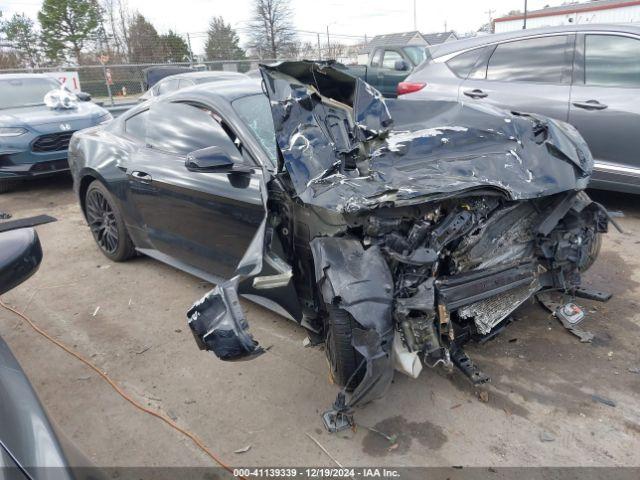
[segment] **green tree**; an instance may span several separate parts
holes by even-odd
[[[168,62],[180,62],[189,61],[190,57],[191,57],[188,45],[181,36],[171,30],[169,30],[167,34],[160,35],[160,42],[162,54],[162,60]]]
[[[128,44],[129,58],[132,63],[157,62],[162,60],[162,47],[159,34],[153,25],[139,12],[135,12],[128,27]]]
[[[101,17],[101,9],[95,0],[44,0],[42,7],[38,14],[38,18],[41,26],[41,38],[47,56],[54,61],[73,56],[78,63],[83,49],[88,43],[93,42]]]
[[[207,60],[241,60],[246,58],[244,50],[239,45],[239,39],[237,34],[230,24],[226,24],[221,16],[211,19],[208,30],[208,36],[205,45],[205,51]]]
[[[7,40],[16,51],[16,55],[22,64],[32,68],[36,67],[40,63],[41,57],[39,47],[39,37],[34,28],[34,22],[24,14],[16,14],[2,25],[1,30],[4,34]]]

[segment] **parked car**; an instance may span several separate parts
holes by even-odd
[[[430,58],[417,68],[400,87],[405,100],[456,99],[474,104],[486,104],[504,108],[541,114],[572,123],[586,140],[595,158],[594,172],[591,187],[640,194],[640,27],[631,25],[598,25],[583,24],[577,25],[519,31],[452,42],[430,48]]]
[[[241,73],[221,71],[202,71],[196,72],[181,73],[168,76],[159,81],[139,98],[139,101],[145,101],[151,98],[176,91],[180,89],[189,87],[205,83],[229,80],[234,80],[239,81],[244,80],[248,80],[247,76]]]
[[[414,68],[425,60],[427,55],[427,50],[424,46],[412,45],[406,45],[400,46],[388,45],[375,48],[370,53],[366,65],[358,65],[345,67],[348,72],[370,84],[378,90],[386,97],[394,98],[397,94],[397,87],[411,72]]]
[[[66,108],[51,108],[44,103],[45,95],[53,90],[60,89],[60,83],[55,79],[39,74],[0,74],[0,193],[9,191],[18,181],[68,171],[67,156],[68,143],[74,131],[108,122],[112,117],[108,111],[89,101],[75,101]],[[89,96],[85,94],[79,97],[86,100]]]
[[[0,411],[0,470],[2,478],[21,479],[27,480],[56,478],[61,480],[85,478],[103,478],[102,474],[93,468],[85,468],[91,466],[90,462],[64,437],[57,432],[44,410],[27,377],[5,342],[0,337]],[[0,232],[0,295],[18,286],[36,272],[42,259],[42,250],[36,231],[30,228]],[[73,467],[84,467],[77,470]]]
[[[607,230],[607,213],[584,193],[592,168],[592,158],[581,136],[568,124],[539,116],[451,102],[387,102],[372,87],[339,69],[310,62],[285,62],[262,69],[264,86],[251,82],[209,84],[173,93],[137,107],[110,124],[76,133],[70,145],[70,164],[80,204],[100,251],[113,261],[123,261],[140,252],[219,285],[189,310],[189,323],[199,346],[226,360],[259,355],[263,351],[251,335],[237,298],[240,293],[299,322],[317,342],[324,341],[333,379],[354,393],[325,417],[329,429],[338,429],[345,409],[381,395],[391,382],[394,366],[415,377],[423,365],[456,364],[474,383],[488,380],[464,353],[463,343],[493,335],[508,323],[510,312],[538,291],[550,289],[571,292],[580,284],[580,275],[597,257],[600,234]]]

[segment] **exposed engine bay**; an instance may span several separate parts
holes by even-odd
[[[307,329],[314,344],[324,342],[334,381],[344,387],[332,408],[323,415],[325,426],[332,432],[351,426],[351,409],[383,395],[397,369],[415,378],[424,366],[454,365],[475,384],[490,380],[464,352],[464,343],[495,336],[509,321],[514,310],[540,291],[559,291],[573,296],[580,287],[581,273],[590,266],[598,252],[599,236],[608,230],[608,213],[584,193],[593,163],[587,147],[574,129],[558,122],[516,113],[477,110],[457,105],[436,106],[432,119],[416,111],[396,130],[404,113],[389,106],[373,88],[328,67],[308,62],[288,62],[261,69],[273,112],[280,164],[265,186],[265,224],[233,279],[210,292],[188,312],[189,322],[199,346],[226,360],[256,356],[264,351],[249,333],[237,294],[266,296]]]

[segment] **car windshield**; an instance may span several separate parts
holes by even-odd
[[[404,51],[409,57],[414,65],[418,65],[424,61],[426,57],[426,51],[425,47],[417,46],[407,46],[409,47],[404,47]]]
[[[233,108],[244,122],[248,125],[255,136],[259,141],[272,163],[276,165],[277,158],[274,125],[269,102],[266,96],[262,94],[256,94],[240,98],[232,102]]]
[[[0,79],[0,109],[12,108],[39,105],[43,105],[46,93],[58,87],[58,83],[53,79],[47,78],[16,78],[14,79]]]

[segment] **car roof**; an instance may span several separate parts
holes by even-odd
[[[43,78],[55,80],[55,78],[43,74],[31,73],[11,73],[7,74],[0,74],[0,80],[19,79],[39,79]]]
[[[237,80],[229,81],[223,81],[212,83],[205,83],[183,89],[166,96],[168,98],[182,94],[192,94],[196,93],[200,96],[210,97],[213,100],[222,100],[230,103],[239,98],[256,94],[263,93],[261,85],[261,79],[247,77],[242,81],[238,82]]]
[[[559,33],[594,32],[630,33],[640,35],[640,26],[632,24],[579,24],[561,26],[530,29],[486,35],[449,42],[433,46],[428,49],[433,59],[439,57],[460,51],[508,40],[539,35]]]
[[[217,78],[215,77],[224,78],[231,78],[244,77],[245,75],[241,73],[237,72],[221,71],[198,71],[196,72],[190,72],[180,73],[168,76],[162,79],[161,81],[168,79],[195,78],[193,79],[204,78]]]

